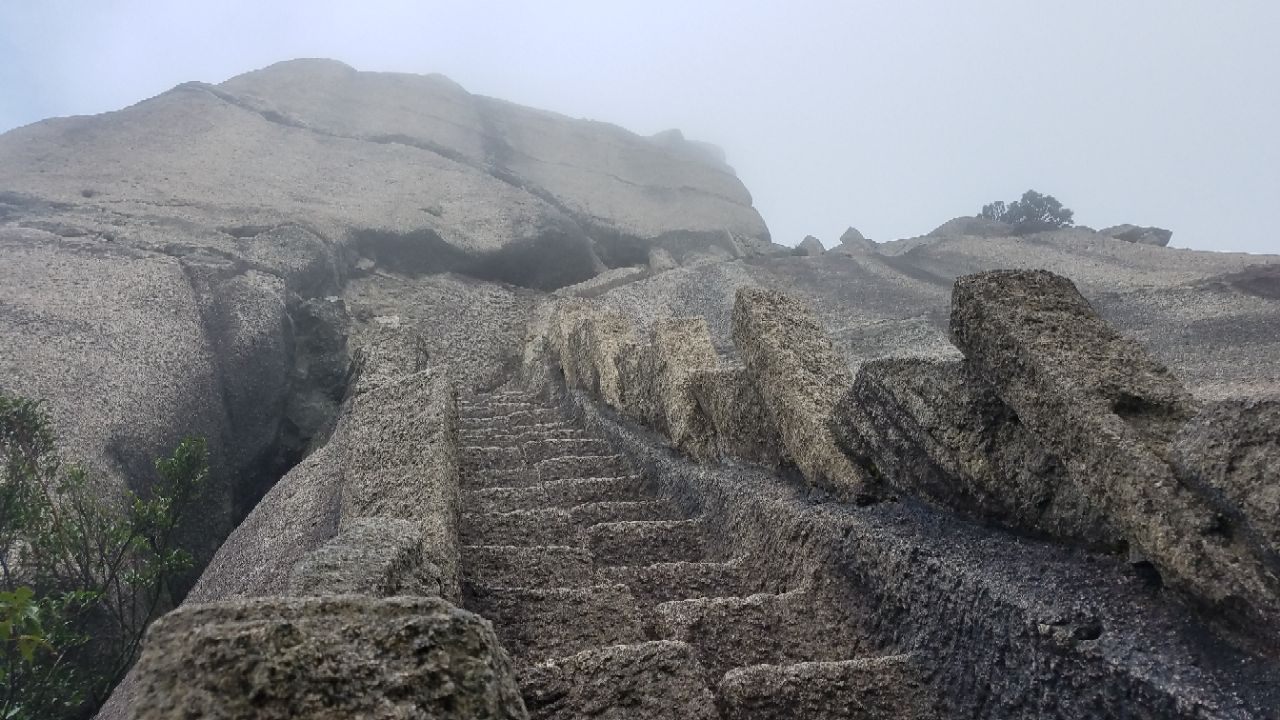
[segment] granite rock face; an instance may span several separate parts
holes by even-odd
[[[380,322],[414,321],[412,306],[435,314],[423,335],[432,353],[457,362],[465,385],[488,385],[517,365],[518,334],[533,303],[526,288],[550,289],[589,278],[609,267],[642,263],[653,246],[690,254],[708,248],[742,257],[770,248],[767,229],[732,170],[708,148],[677,135],[643,138],[606,123],[582,121],[471,94],[444,77],[361,72],[329,60],[284,62],[216,85],[191,82],[125,109],[97,116],[49,119],[0,135],[0,358],[0,390],[45,399],[67,455],[85,463],[106,490],[149,486],[151,461],[189,434],[208,437],[213,468],[199,527],[190,527],[186,544],[204,564],[233,526],[331,425],[343,389],[330,370],[347,365],[341,343],[352,320],[360,333]],[[344,298],[354,318],[335,313]]]
[[[795,464],[812,484],[838,494],[853,497],[873,490],[865,473],[850,462],[837,446],[829,426],[831,413],[840,397],[853,382],[845,363],[836,353],[827,335],[802,302],[781,292],[742,287],[738,292],[733,315],[733,336],[746,367]]]
[[[853,460],[884,483],[909,495],[926,498],[965,517],[1101,549],[1116,549],[1124,540],[1092,500],[1064,478],[1065,467],[1021,422],[1018,416],[985,384],[971,375],[962,362],[910,359],[879,360],[863,365],[852,388],[842,397],[834,413],[832,428],[840,444]]]
[[[374,599],[354,596],[320,598],[241,600],[185,607],[164,617],[151,628],[137,669],[137,698],[132,718],[147,720],[190,717],[250,719],[299,718],[396,718],[516,719],[527,717],[510,662],[488,623],[439,599],[415,598]]]
[[[1124,535],[1135,554],[1153,564],[1166,583],[1241,622],[1260,621],[1273,632],[1280,627],[1280,590],[1276,579],[1253,549],[1209,504],[1179,483],[1169,461],[1175,433],[1197,410],[1191,397],[1164,366],[1152,359],[1140,345],[1101,320],[1069,280],[1045,271],[993,271],[959,279],[953,297],[952,334],[978,378],[989,385],[1041,442],[1064,462],[1066,480],[1077,486]]]
[[[1280,398],[1270,398],[1229,400],[1209,405],[1179,431],[1173,445],[1172,459],[1181,481],[1193,488],[1223,515],[1264,560],[1274,574],[1280,575]]]

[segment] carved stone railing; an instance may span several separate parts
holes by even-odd
[[[524,378],[531,385],[552,388],[546,368],[559,369],[566,385],[589,393],[624,416],[663,434],[674,449],[699,462],[755,462],[777,471],[793,466],[810,486],[840,499],[863,503],[905,494],[923,499],[956,514],[1062,543],[1127,555],[1140,574],[1188,599],[1237,642],[1265,656],[1275,656],[1280,635],[1280,401],[1263,399],[1202,407],[1146,349],[1102,320],[1069,280],[1043,271],[995,271],[959,278],[953,297],[950,332],[964,360],[890,359],[864,364],[854,378],[822,328],[801,301],[774,290],[739,288],[733,314],[733,339],[744,364],[730,367],[717,356],[702,318],[656,319],[642,339],[622,316],[597,310],[585,299],[563,299],[541,310],[527,337]]]
[[[158,621],[149,632],[140,661],[99,716],[105,718],[161,719],[198,716],[266,719],[292,717],[414,717],[518,719],[527,717],[510,660],[486,621],[454,606],[460,597],[458,524],[460,498],[455,390],[446,371],[426,366],[412,339],[389,332],[365,347],[348,396],[328,443],[283,478],[226,541],[183,606]]]

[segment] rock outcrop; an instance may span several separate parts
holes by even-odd
[[[796,254],[802,256],[816,256],[821,255],[826,252],[826,249],[818,238],[810,235],[805,237],[796,247]]]
[[[1138,244],[1151,245],[1163,247],[1167,246],[1172,236],[1172,231],[1156,227],[1141,227],[1129,224],[1123,224],[1102,229],[1098,233],[1117,239]]]
[[[112,114],[45,120],[0,137],[0,390],[45,400],[68,456],[85,462],[104,487],[146,489],[152,461],[190,433],[209,438],[213,471],[202,502],[201,527],[189,527],[185,543],[203,565],[233,526],[329,427],[344,389],[347,333],[387,324],[417,325],[434,359],[458,362],[465,384],[486,385],[518,363],[519,336],[532,306],[529,290],[477,282],[485,280],[544,290],[590,278],[609,266],[642,263],[651,248],[665,247],[682,257],[707,250],[733,257],[769,249],[768,231],[734,172],[708,148],[673,134],[650,140],[600,122],[580,121],[471,94],[444,77],[360,72],[331,60],[285,62],[214,85],[194,81]]]
[[[1280,582],[1210,506],[1181,485],[1168,462],[1176,431],[1196,413],[1195,403],[1183,387],[1139,345],[1100,320],[1070,281],[1043,271],[996,271],[959,279],[953,299],[952,333],[967,362],[1065,466],[1064,479],[1099,508],[1106,522],[1122,532],[1136,556],[1150,561],[1169,584],[1182,588],[1225,613],[1242,612],[1240,620],[1280,628]]]

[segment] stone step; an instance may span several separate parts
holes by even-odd
[[[631,472],[629,464],[622,455],[608,454],[557,457],[540,461],[533,465],[539,477],[542,481],[585,478],[620,476]]]
[[[525,461],[533,465],[544,460],[572,456],[609,455],[615,453],[606,441],[597,438],[583,437],[574,438],[543,438],[531,440],[520,446]]]
[[[465,474],[488,470],[510,470],[525,467],[524,457],[519,446],[483,445],[461,445],[459,449],[459,463],[461,471]]]
[[[518,412],[525,412],[535,410],[553,410],[540,404],[524,401],[495,401],[497,402],[475,403],[458,402],[458,418],[483,418],[509,415]]]
[[[551,423],[546,425],[533,426],[515,431],[487,428],[459,429],[458,434],[460,445],[522,446],[529,442],[553,439],[582,439],[588,437],[583,429],[564,423]]]
[[[578,526],[587,527],[597,524],[624,521],[645,521],[682,519],[682,514],[675,504],[666,500],[612,500],[586,503],[569,508],[570,515]]]
[[[537,401],[537,396],[521,388],[509,388],[505,389],[499,389],[488,392],[478,392],[461,397],[459,402],[478,402],[512,398],[519,399],[526,399],[530,401]]]
[[[824,662],[809,662],[785,665],[758,665],[730,670],[719,683],[717,693],[724,720],[790,720],[795,717],[810,720],[923,720],[936,718],[928,690],[920,681],[910,655],[891,656]]]
[[[514,469],[531,466],[544,461],[567,460],[570,464],[584,462],[568,460],[569,458],[614,456],[611,447],[602,440],[590,438],[552,438],[511,444],[485,442],[461,445],[459,449],[460,464],[464,471],[474,471],[484,469]],[[607,468],[612,465],[603,465]]]
[[[562,507],[574,506],[594,502],[634,500],[642,498],[644,494],[644,482],[640,476],[632,474],[622,474],[614,476],[605,476],[565,479],[543,482],[542,488],[546,494],[549,506]]]
[[[523,698],[531,720],[651,720],[719,720],[714,698],[704,680],[705,674],[692,649],[685,643],[659,641],[592,649],[526,669],[519,677]]]
[[[645,640],[638,608],[626,585],[596,585],[583,588],[477,588],[464,601],[466,608],[490,620],[501,643],[508,651],[517,667],[527,667],[551,658],[561,657],[604,646],[637,643]]]
[[[761,593],[745,597],[704,598],[664,602],[654,609],[654,625],[659,638],[684,641],[696,647],[701,662],[714,679],[732,668],[760,664],[788,664],[801,662],[843,660],[853,658],[865,650],[865,644],[855,630],[855,621],[801,590],[778,594]]]
[[[463,507],[479,512],[506,512],[515,510],[551,507],[569,507],[595,502],[639,499],[642,495],[642,480],[635,475],[622,477],[561,480],[523,486],[509,487],[470,488],[465,491]]]
[[[619,583],[628,585],[641,608],[650,608],[667,601],[720,596],[744,596],[767,589],[752,581],[741,560],[725,562],[673,562],[639,566],[635,565],[597,567],[596,576],[601,583]]]
[[[525,467],[515,468],[484,468],[473,470],[463,468],[460,483],[463,488],[470,489],[499,488],[521,488],[538,486],[541,482],[533,469]]]
[[[563,418],[558,411],[545,408],[535,408],[485,416],[469,416],[461,415],[458,419],[458,428],[466,430],[504,430],[521,429],[563,422]]]
[[[706,560],[703,537],[704,528],[699,520],[667,520],[663,521],[628,521],[596,524],[585,529],[583,536],[585,544],[594,556],[598,566],[633,565],[646,565],[669,562],[697,562]]]
[[[476,587],[544,588],[549,587],[584,587],[594,582],[593,562],[590,554],[585,548],[564,546],[467,545],[462,547],[461,556],[464,583]]]
[[[552,545],[576,546],[580,544],[578,527],[567,510],[558,508],[540,508],[499,513],[463,512],[459,528],[459,535],[462,545],[505,545],[526,547]]]

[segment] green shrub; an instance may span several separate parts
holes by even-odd
[[[191,567],[191,555],[175,544],[175,535],[195,489],[207,478],[207,449],[203,438],[184,439],[170,456],[155,461],[156,477],[144,497],[130,492],[114,501],[95,494],[83,468],[60,463],[50,425],[38,402],[0,394],[0,571],[0,719],[83,717],[99,706],[135,660],[147,624],[170,604],[169,580]]]
[[[1065,207],[1055,197],[1032,190],[1027,190],[1020,199],[1007,204],[1001,200],[985,205],[980,213],[980,217],[1012,224],[1022,232],[1033,232],[1070,226],[1074,224],[1073,211]]]

